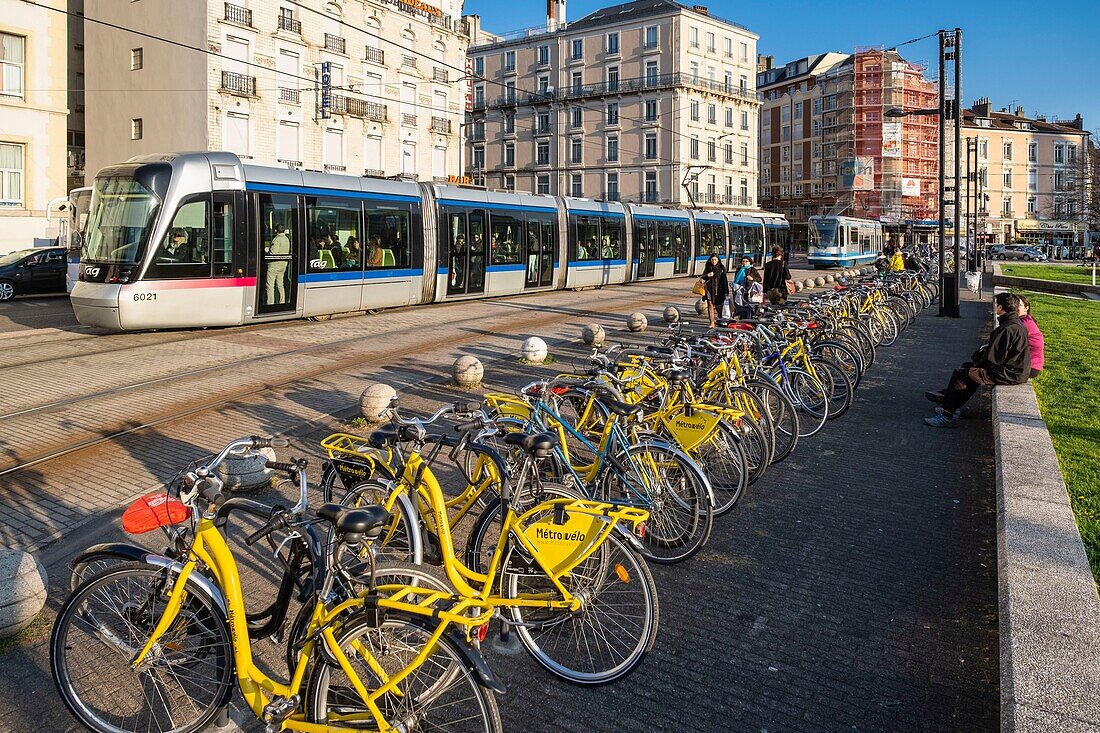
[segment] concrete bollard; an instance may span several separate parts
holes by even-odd
[[[520,356],[525,360],[532,363],[543,363],[548,355],[548,348],[546,343],[543,339],[533,336],[525,340],[520,349]]]
[[[467,355],[458,358],[454,363],[452,367],[452,375],[454,384],[462,388],[471,389],[480,385],[484,376],[484,369],[482,363],[475,357]]]
[[[648,321],[645,315],[640,312],[634,312],[627,318],[627,327],[632,332],[644,332],[648,326]]]
[[[47,573],[39,561],[33,555],[20,550],[0,549],[0,638],[5,638],[15,635],[27,627],[41,611],[46,601]]]
[[[830,284],[835,282],[836,279],[834,275],[830,274],[825,275],[825,280],[826,284]]]
[[[804,287],[804,283],[801,281],[795,281],[795,288],[796,292],[800,292],[805,289]]]
[[[582,340],[586,345],[597,346],[604,344],[605,334],[603,327],[598,324],[588,324],[582,328]]]
[[[360,413],[365,420],[370,423],[379,423],[388,420],[390,416],[390,405],[392,400],[396,395],[396,391],[391,386],[381,383],[375,383],[368,386],[361,395],[359,403],[360,407]]]
[[[706,301],[700,298],[694,303],[695,312],[700,315],[707,313],[707,308]]]
[[[673,324],[680,322],[680,312],[675,306],[667,306],[663,312],[663,317],[666,323]]]
[[[817,287],[822,287],[826,285],[826,281],[824,276],[819,276],[813,281]]]
[[[218,467],[217,472],[223,482],[226,489],[238,492],[244,492],[253,491],[268,486],[275,472],[265,467],[265,462],[276,460],[276,451],[271,448],[263,448],[240,455],[231,455]]]
[[[805,289],[811,289],[815,287],[815,281],[811,278],[806,278],[803,282]]]

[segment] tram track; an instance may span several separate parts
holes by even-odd
[[[163,410],[120,416],[93,427],[76,429],[87,435],[49,443],[33,442],[30,450],[3,449],[8,461],[0,460],[0,478],[10,478],[22,471],[117,439],[150,428],[190,416],[275,389],[357,367],[380,366],[427,353],[439,347],[438,341],[419,341],[404,348],[388,348],[375,355],[359,352],[338,358],[326,358],[316,366],[296,369],[283,378],[256,381],[243,388],[221,390],[206,399],[183,400]],[[270,354],[263,354],[157,378],[114,387],[73,399],[62,399],[0,415],[0,423],[29,418],[43,420],[63,414],[79,405],[94,409],[97,402],[129,394],[137,404],[144,389],[162,390],[174,385],[178,392],[202,379],[249,366],[343,349],[366,342],[384,340],[393,334],[381,332],[324,342]],[[449,326],[485,325],[490,320],[496,333],[536,330],[547,325],[565,322],[585,315],[596,319],[597,313],[565,312],[552,306],[542,309],[525,309],[513,315],[504,313],[499,316],[473,316],[448,322]],[[668,301],[667,289],[644,294],[634,287],[626,287],[623,293],[601,299],[601,311],[616,311]],[[447,339],[448,346],[461,346],[483,338],[475,328],[470,335]],[[7,436],[0,436],[0,442],[8,446]],[[438,308],[457,305],[440,303]]]

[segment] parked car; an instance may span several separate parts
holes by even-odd
[[[65,292],[66,258],[66,250],[62,246],[21,250],[0,256],[0,301],[8,301],[18,294],[30,293]]]
[[[999,245],[1000,250],[996,252],[997,246],[990,248],[990,256],[1001,260],[1012,259],[1019,259],[1027,261],[1045,261],[1049,259],[1047,255],[1036,247],[1028,245]]]

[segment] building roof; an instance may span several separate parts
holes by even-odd
[[[990,111],[986,114],[978,115],[973,108],[963,110],[963,125],[971,128],[1017,131],[1026,131],[1057,134],[1066,134],[1087,135],[1079,116],[1072,122],[1051,122],[1006,111]],[[979,117],[991,121],[988,126],[979,126],[976,121]],[[1029,123],[1030,127],[1020,128],[1021,123]]]
[[[569,23],[566,30],[575,30],[642,19],[653,16],[683,11],[690,11],[751,33],[745,26],[710,14],[708,8],[702,5],[689,6],[670,0],[634,0],[629,2],[598,9],[577,21]]]
[[[844,62],[850,63],[853,56],[839,52],[828,52],[804,57],[770,69],[766,69],[758,73],[758,88],[789,82],[794,79],[811,76],[828,70]]]

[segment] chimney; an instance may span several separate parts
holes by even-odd
[[[547,0],[547,30],[551,32],[556,31],[566,26],[566,0]]]
[[[991,109],[990,101],[988,97],[982,97],[975,101],[972,107],[975,117],[989,117]]]
[[[702,15],[708,15],[708,7],[701,5],[694,5],[693,8],[694,11]]]
[[[757,72],[764,71],[774,68],[774,56],[768,55],[758,54],[757,65]]]
[[[1015,111],[1015,116],[1020,117],[1024,117],[1025,115],[1025,109],[1021,106],[1017,106],[1016,110]]]

